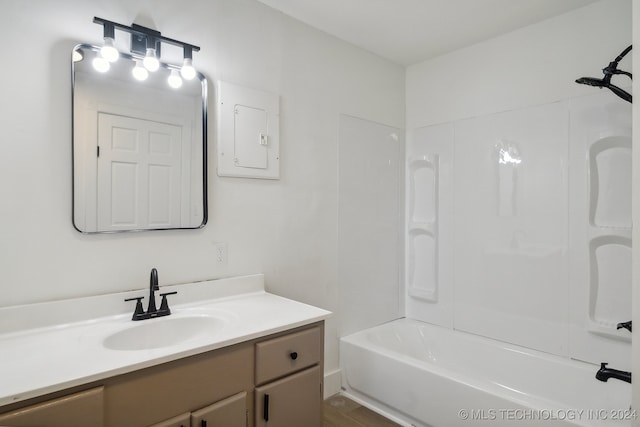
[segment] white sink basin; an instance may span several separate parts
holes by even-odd
[[[176,316],[172,315],[160,318],[144,320],[133,323],[132,326],[109,335],[104,339],[103,344],[106,349],[129,351],[153,349],[172,346],[195,338],[214,334],[224,326],[224,320],[211,316],[206,315]]]

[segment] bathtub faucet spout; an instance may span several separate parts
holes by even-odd
[[[603,362],[600,368],[596,374],[596,379],[605,382],[610,378],[618,379],[626,382],[631,383],[631,372],[622,371],[614,369],[607,368],[607,363]]]

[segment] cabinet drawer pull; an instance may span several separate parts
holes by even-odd
[[[298,353],[294,351],[290,353],[290,357],[292,360],[296,360],[298,357]]]
[[[269,419],[269,395],[267,394],[264,395],[263,408],[263,417],[265,421],[268,421]]]

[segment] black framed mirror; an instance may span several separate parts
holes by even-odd
[[[193,80],[178,79],[178,67],[163,63],[156,72],[147,72],[144,81],[139,81],[132,70],[141,71],[142,58],[122,53],[119,59],[100,71],[93,61],[100,56],[98,47],[85,44],[74,47],[72,64],[73,152],[73,226],[82,233],[109,233],[113,232],[201,228],[207,223],[207,80],[200,72]]]

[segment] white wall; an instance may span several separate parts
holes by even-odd
[[[601,69],[631,43],[631,1],[604,0],[589,6],[407,68],[407,155],[414,163],[428,155],[439,163],[439,191],[434,203],[440,207],[437,217],[437,302],[427,302],[423,296],[409,293],[406,310],[409,316],[554,353],[594,362],[607,361],[628,370],[631,361],[628,335],[615,330],[615,321],[626,321],[632,309],[611,303],[605,318],[588,319],[589,301],[589,290],[599,279],[593,264],[591,273],[583,271],[589,264],[589,244],[596,245],[598,232],[628,239],[629,229],[589,226],[587,203],[598,196],[589,189],[585,161],[588,148],[606,136],[597,132],[610,131],[627,138],[631,128],[629,104],[604,91],[573,83],[579,76],[599,76]],[[630,294],[630,246],[616,245],[622,256],[605,256],[601,264],[619,262],[613,288],[626,283],[625,293]],[[496,144],[512,145],[520,164],[511,171],[501,170],[495,156]],[[413,213],[410,175],[407,199],[409,228]],[[509,206],[501,204],[499,191],[515,200]],[[627,56],[619,68],[631,70],[631,60]],[[511,188],[499,187],[501,179],[509,177]],[[407,250],[411,267],[413,245],[410,238]],[[614,164],[611,169],[621,172],[626,164]],[[425,254],[431,254],[428,244],[421,243]],[[408,286],[420,291],[417,285],[409,281]]]
[[[632,344],[633,363],[632,370],[637,379],[640,374],[640,330],[637,326],[640,322],[640,251],[635,250],[633,257],[633,287],[632,291],[633,315],[633,319],[636,323],[636,328],[633,333]],[[640,109],[636,100],[633,109],[633,122],[637,125],[633,131],[633,146],[636,148],[632,150],[633,161],[632,165],[633,183],[640,183],[640,150],[637,149],[640,146],[640,131],[637,126],[640,122]],[[634,1],[632,10],[633,23],[633,42],[635,46],[640,46],[640,2]],[[633,220],[634,224],[640,224],[640,193],[634,190],[632,201]],[[640,406],[640,381],[636,381],[632,383],[633,389],[633,394],[632,407],[637,410]],[[633,88],[633,93],[636,98],[640,97],[640,82],[636,79]],[[633,66],[636,70],[640,69],[640,57],[637,53],[633,55]],[[640,241],[640,227],[635,226],[633,233],[633,238],[636,242]],[[640,427],[640,419],[636,419],[632,424],[636,427]],[[632,185],[633,189],[637,188],[637,185]]]
[[[591,70],[597,76],[601,69],[627,46],[631,39],[631,0],[604,0],[597,3],[475,45],[474,45],[407,68],[407,131],[419,127],[547,103],[576,96],[591,94],[594,89],[586,86],[570,83]],[[627,57],[620,68],[629,68],[631,58]]]
[[[150,268],[157,267],[161,285],[264,271],[269,291],[335,311],[339,309],[337,282],[337,184],[338,122],[342,113],[402,128],[404,121],[404,69],[293,20],[252,0],[187,0],[179,2],[159,2],[148,0],[63,0],[1,0],[0,37],[6,44],[0,89],[0,128],[3,133],[0,148],[0,192],[3,202],[0,211],[0,306],[20,304],[145,288]],[[110,235],[83,235],[74,230],[71,221],[71,110],[70,55],[73,45],[82,42],[101,44],[102,28],[92,22],[94,15],[125,24],[137,23],[157,28],[166,36],[201,46],[202,51],[194,53],[194,65],[208,77],[210,83],[209,158],[209,222],[205,229]],[[216,177],[215,170],[214,81],[221,79],[281,95],[281,180],[269,181]],[[327,327],[327,372],[338,368],[337,324],[332,318]],[[228,265],[215,264],[215,242],[228,243]]]

